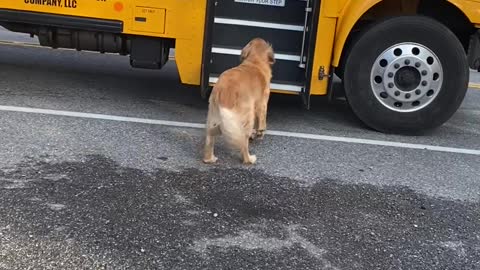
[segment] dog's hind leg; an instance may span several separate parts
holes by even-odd
[[[207,126],[206,137],[204,149],[204,156],[203,161],[206,163],[214,163],[217,161],[217,157],[214,155],[214,151],[215,137],[221,134],[220,126],[216,125],[218,126],[211,125],[213,126]]]
[[[244,139],[241,143],[240,148],[244,164],[252,164],[256,163],[256,156],[254,155],[250,155],[249,150],[249,140],[254,126],[255,120],[255,116],[253,112],[252,114],[248,119],[245,125],[244,126],[245,130],[245,134]]]
[[[249,150],[249,136],[246,136],[244,142],[241,147],[241,152],[244,164],[255,164],[257,159],[255,155],[250,155]]]
[[[255,118],[255,120],[253,128],[251,133],[249,137],[250,140],[254,140],[256,137],[257,132],[258,128],[258,121],[259,123],[258,118],[256,113]]]
[[[215,137],[222,134],[219,123],[220,123],[220,119],[217,110],[210,103],[207,117],[206,130],[206,136],[204,148],[204,154],[203,161],[206,163],[214,163],[217,161],[217,157],[215,157],[214,152]]]

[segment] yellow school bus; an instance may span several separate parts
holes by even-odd
[[[175,48],[175,60],[182,83],[199,86],[199,92],[206,97],[222,71],[239,64],[240,49],[253,37],[262,37],[274,46],[276,62],[273,67],[272,92],[299,95],[308,109],[311,95],[333,96],[332,83],[335,75],[342,80],[347,101],[358,118],[372,128],[385,133],[409,133],[428,130],[440,126],[452,116],[462,103],[468,87],[470,68],[478,70],[480,66],[480,0],[201,0],[2,0],[0,4],[0,25],[12,31],[27,33],[37,36],[41,45],[56,48],[68,48],[118,54],[130,57],[131,66],[139,68],[160,69],[169,59],[169,50]]]

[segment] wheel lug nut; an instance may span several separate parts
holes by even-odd
[[[429,73],[425,70],[424,70],[420,73],[424,76],[425,76]]]
[[[389,74],[388,72],[388,77],[391,78],[395,75],[391,72]]]
[[[394,86],[394,84],[393,83],[389,83],[388,86],[389,88],[393,88]]]
[[[381,92],[383,93],[380,93],[380,96],[383,98],[387,98],[388,96],[389,95],[385,92]]]
[[[400,66],[397,62],[394,66],[394,68],[398,69]]]
[[[412,94],[408,93],[406,95],[405,93],[405,98],[408,99],[412,96],[410,95]]]
[[[400,95],[400,91],[395,91],[394,94],[395,96],[399,96]]]
[[[415,90],[415,94],[420,95],[421,94],[421,90],[420,89],[416,89],[418,90]]]
[[[415,67],[419,68],[421,65],[421,63],[420,62],[416,62],[415,65]]]
[[[427,81],[422,81],[421,85],[422,83],[422,86],[426,86],[428,84]]]
[[[410,60],[408,59],[406,59],[405,62],[406,65],[409,65],[410,64]]]

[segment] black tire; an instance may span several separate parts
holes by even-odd
[[[462,45],[455,35],[446,27],[440,23],[430,18],[421,16],[402,16],[385,19],[368,27],[353,45],[346,61],[344,79],[346,97],[353,111],[361,121],[375,130],[386,133],[416,134],[431,130],[440,126],[451,118],[461,105],[468,89],[469,77],[469,71],[466,54]],[[440,61],[443,72],[443,82],[435,98],[426,106],[416,111],[408,112],[401,112],[393,110],[379,101],[372,90],[371,77],[372,68],[377,58],[387,49],[402,42],[412,42],[423,45],[436,55]]]

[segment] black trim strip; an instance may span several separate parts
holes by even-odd
[[[206,11],[205,18],[204,35],[203,54],[202,58],[201,79],[201,83],[200,87],[201,91],[201,98],[207,99],[210,93],[209,80],[211,66],[210,61],[212,55],[211,51],[212,47],[213,31],[215,7],[215,0],[206,0]]]
[[[284,7],[261,5],[257,5],[253,6],[247,3],[237,2],[230,0],[218,1],[216,8],[216,16],[232,19],[247,20],[259,21],[273,23],[299,25],[304,26],[304,21],[305,1],[297,0],[287,0]]]
[[[307,58],[306,69],[306,81],[304,93],[301,94],[303,101],[304,105],[306,109],[310,109],[310,104],[311,80],[314,73],[313,68],[313,64],[315,53],[316,40],[318,32],[318,27],[321,5],[321,0],[312,0],[312,12],[313,16],[310,25],[311,25],[311,29],[309,37]]]
[[[303,36],[303,32],[278,29],[274,29],[236,25],[232,25],[216,24],[212,26],[215,34],[212,41],[214,47],[238,47],[239,45],[244,46],[251,40],[256,37],[261,37],[266,40],[273,43],[275,52],[289,54],[300,54]]]
[[[0,9],[0,22],[17,23],[21,23],[54,27],[75,29],[100,32],[119,33],[123,33],[123,21],[107,20],[69,16],[48,14],[42,13],[30,12],[2,9]]]

